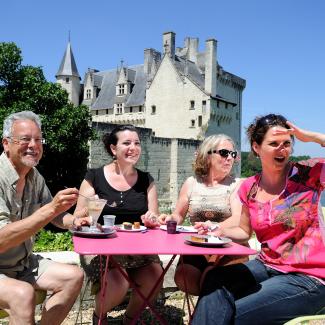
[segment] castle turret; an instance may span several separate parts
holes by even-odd
[[[75,105],[79,105],[80,89],[80,81],[81,79],[79,75],[73,54],[71,46],[70,41],[69,41],[58,71],[56,75],[57,82],[68,92],[69,96],[69,100]]]

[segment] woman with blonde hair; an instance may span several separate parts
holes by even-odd
[[[238,188],[241,180],[231,175],[232,169],[238,155],[235,149],[235,143],[229,136],[222,134],[208,136],[202,143],[198,149],[194,165],[194,172],[195,176],[189,177],[182,186],[175,209],[171,215],[160,215],[159,221],[163,224],[172,219],[177,221],[178,224],[182,224],[187,215],[191,223],[199,230],[208,228],[213,229],[217,227],[226,227],[238,225],[241,212],[241,206],[236,194]],[[212,267],[240,262],[247,260],[247,256],[222,256],[193,255],[189,256],[182,256],[183,262],[178,264],[175,274],[175,282],[180,289],[194,295],[198,295],[200,291],[200,285],[202,277],[206,271]]]

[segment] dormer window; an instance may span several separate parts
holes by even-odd
[[[91,97],[91,89],[87,89],[86,92],[86,99],[90,99]]]
[[[119,84],[119,90],[118,88],[119,94],[120,95],[126,94],[125,93],[125,85],[123,84]]]
[[[65,79],[66,83],[69,83],[70,80],[69,77],[66,77]]]

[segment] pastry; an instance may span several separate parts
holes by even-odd
[[[140,229],[140,222],[134,222],[133,225],[133,229]]]
[[[196,242],[204,243],[207,242],[207,238],[203,237],[194,236],[190,236],[191,241]]]
[[[124,229],[127,230],[132,230],[132,224],[128,222],[123,222],[123,224],[122,224]]]

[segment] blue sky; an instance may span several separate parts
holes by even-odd
[[[151,47],[162,51],[162,32],[173,30],[176,34],[176,46],[183,46],[184,37],[198,37],[200,41],[200,50],[204,50],[204,41],[210,37],[218,40],[217,59],[224,69],[246,79],[247,84],[243,97],[243,127],[247,126],[255,116],[268,113],[280,113],[299,126],[315,131],[324,132],[325,86],[325,1],[319,0],[226,0],[222,1],[214,0],[196,2],[163,0],[158,2],[143,0],[108,1],[102,0],[91,2],[80,0],[63,0],[49,1],[39,0],[27,1],[9,0],[1,4],[0,41],[13,41],[21,48],[25,64],[42,66],[47,79],[53,82],[67,43],[69,29],[71,33],[71,43],[80,75],[83,76],[88,67],[104,70],[113,68],[120,64],[122,58],[127,65],[143,63],[143,49]],[[324,149],[315,144],[304,144],[296,141],[294,155],[324,156]],[[246,138],[243,131],[242,140],[242,149],[248,150]]]

